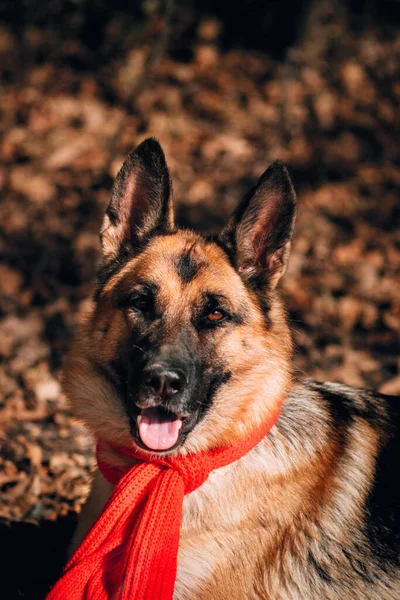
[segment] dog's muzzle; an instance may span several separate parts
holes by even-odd
[[[171,360],[167,363],[158,361],[146,366],[142,372],[140,387],[130,402],[131,432],[136,444],[144,449],[155,452],[168,452],[177,448],[182,442],[185,435],[193,428],[197,421],[199,412],[197,408],[193,409],[193,403],[189,402],[194,393],[190,388],[190,381],[195,378],[181,362],[173,364]]]

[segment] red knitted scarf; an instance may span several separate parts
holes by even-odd
[[[278,419],[280,406],[260,428],[233,445],[183,457],[160,457],[147,455],[137,450],[117,449],[120,453],[140,459],[124,473],[98,460],[99,469],[106,478],[116,486],[98,519],[68,563],[61,578],[48,595],[47,600],[172,600],[177,568],[177,559],[183,499],[185,494],[189,494],[205,482],[211,471],[230,464],[245,455],[264,438]]]

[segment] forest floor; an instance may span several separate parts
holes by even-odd
[[[384,40],[372,31],[355,38],[338,29],[304,36],[282,62],[249,50],[221,50],[218,40],[220,23],[209,19],[201,22],[185,62],[166,54],[149,69],[133,97],[131,91],[145,63],[149,47],[138,45],[117,60],[95,70],[85,67],[85,49],[73,41],[56,49],[56,40],[29,26],[17,35],[0,28],[1,135],[0,146],[0,384],[0,536],[2,600],[43,597],[59,566],[76,517],[87,493],[94,461],[92,439],[71,415],[60,387],[61,363],[77,315],[92,292],[99,253],[98,233],[112,182],[127,152],[149,135],[160,139],[172,173],[179,223],[207,232],[222,225],[243,195],[273,159],[280,158],[289,165],[298,194],[299,212],[289,271],[283,285],[296,343],[296,375],[375,388],[384,393],[400,394],[400,158],[399,154],[400,36]]]

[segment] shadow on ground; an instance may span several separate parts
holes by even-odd
[[[75,525],[75,519],[71,517],[61,518],[54,522],[46,521],[39,526],[29,523],[0,521],[1,589],[1,600],[44,600],[51,585],[55,582],[63,567],[65,560],[65,552],[72,535]]]

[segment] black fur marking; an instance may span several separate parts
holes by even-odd
[[[306,387],[319,392],[328,403],[333,420],[342,424],[342,428],[336,426],[336,430],[342,429],[341,440],[344,445],[351,434],[351,428],[355,418],[366,420],[376,431],[380,439],[380,449],[376,459],[375,475],[366,501],[364,531],[376,563],[384,569],[397,564],[400,556],[400,483],[396,475],[400,461],[400,399],[393,396],[386,396],[373,391],[336,384],[329,383],[305,382]]]
[[[311,551],[309,551],[308,556],[308,558],[309,562],[315,570],[318,576],[325,582],[329,584],[332,584],[333,580],[331,576],[328,572],[317,560],[314,555]]]
[[[218,246],[224,253],[231,266],[236,270],[235,259],[234,260],[235,255],[233,247],[235,243],[233,239],[233,231],[232,234],[232,244],[228,245],[225,239],[218,235],[212,234],[208,235],[205,239],[207,243],[214,244]]]
[[[342,552],[351,567],[352,570],[365,581],[368,583],[372,583],[373,579],[372,578],[372,573],[369,572],[367,564],[362,560],[356,559],[352,554],[350,550],[349,552],[346,548],[342,548]]]
[[[121,294],[121,291],[117,288],[114,292],[114,302],[115,306],[121,309],[134,309],[134,302],[136,298],[144,297],[148,299],[148,307],[145,309],[137,311],[142,317],[148,320],[153,320],[161,316],[156,310],[156,301],[155,303],[156,296],[159,290],[158,286],[154,283],[149,281],[137,281],[134,289],[127,294]]]
[[[199,271],[200,265],[191,257],[189,253],[184,253],[179,259],[177,266],[177,271],[180,278],[183,283],[188,283],[193,280]]]
[[[268,295],[268,290],[267,273],[261,273],[261,274],[246,282],[244,282],[245,286],[251,291],[254,292],[263,317],[266,329],[269,330],[271,327],[271,320],[269,315],[270,309],[270,299]]]
[[[367,499],[367,515],[366,524],[367,536],[370,541],[376,562],[382,567],[398,564],[400,553],[400,483],[397,474],[400,462],[400,399],[395,397],[380,396],[388,406],[392,418],[391,425],[387,428],[388,434],[382,444],[377,459],[375,477]]]
[[[218,390],[232,378],[232,371],[223,371],[221,367],[216,373],[212,379],[209,386],[204,402],[201,404],[199,417],[198,422],[204,418],[204,417],[210,409],[212,405],[213,400]]]
[[[334,417],[343,422],[351,424],[355,417],[367,420],[379,433],[386,429],[388,424],[387,405],[387,401],[390,397],[362,388],[351,387],[343,384],[333,383],[321,383],[313,381],[303,382],[307,387],[316,391],[320,392],[324,399],[329,401],[331,411]]]
[[[218,390],[232,378],[232,371],[224,371],[220,370],[214,378],[211,383],[208,390],[206,397],[206,403],[207,409],[211,407],[212,402]]]
[[[133,247],[122,247],[116,258],[110,261],[106,262],[101,265],[97,274],[97,286],[94,295],[94,300],[97,301],[101,293],[102,289],[109,279],[123,268],[125,265],[135,254]]]
[[[322,383],[318,390],[322,395],[323,399],[327,402],[328,408],[332,418],[332,422],[340,423],[346,431],[352,424],[354,420],[354,412],[351,405],[346,397],[339,393],[327,389],[325,385]],[[317,388],[317,384],[311,387]]]

